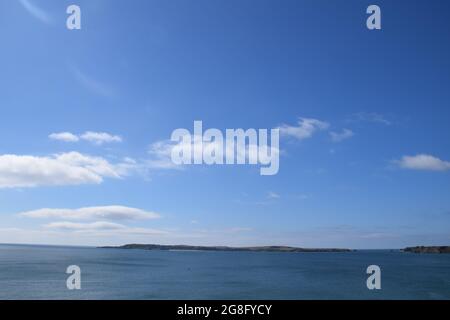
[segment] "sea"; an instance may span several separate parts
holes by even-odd
[[[158,251],[51,246],[21,245],[0,245],[0,299],[62,299],[66,300],[105,299],[289,299],[450,299],[450,254],[423,254],[405,253],[398,250],[361,250],[352,252],[322,253],[241,252],[197,251]],[[370,264],[380,266],[380,289],[369,290],[367,286],[367,268]],[[67,281],[72,274],[66,274],[68,266],[79,266],[81,289],[68,290]]]

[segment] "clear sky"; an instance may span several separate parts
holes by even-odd
[[[132,242],[173,244],[236,245],[290,245],[312,247],[396,248],[411,245],[450,244],[450,58],[449,1],[375,1],[223,0],[169,1],[79,0],[69,1],[19,0],[0,2],[0,242],[88,245],[122,244]],[[291,133],[281,135],[280,173],[273,176],[261,176],[256,166],[191,166],[173,168],[166,156],[167,141],[175,128],[193,129],[193,120],[202,120],[205,128],[289,128]],[[66,29],[66,7],[71,4],[79,4],[82,14],[82,30]],[[372,3],[381,6],[382,30],[367,30],[366,7]]]

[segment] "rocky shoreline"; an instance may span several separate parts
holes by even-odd
[[[402,251],[406,252],[417,253],[434,253],[441,254],[450,253],[450,246],[417,246],[413,247],[408,247],[402,250]]]

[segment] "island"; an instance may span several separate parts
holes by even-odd
[[[439,254],[450,253],[450,246],[417,246],[413,247],[408,247],[402,250],[402,251],[406,252],[417,253],[435,253]]]
[[[349,252],[354,251],[350,249],[328,248],[304,248],[285,246],[266,246],[244,247],[213,246],[204,246],[182,245],[169,245],[147,244],[127,244],[120,246],[104,246],[99,248],[114,249],[130,249],[153,250],[178,251],[229,251],[262,252],[286,252],[290,253],[299,252],[305,253],[312,252]]]

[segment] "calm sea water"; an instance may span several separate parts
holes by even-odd
[[[450,255],[418,254],[403,253],[396,251],[362,251],[347,253],[279,253],[155,251],[39,246],[0,245],[0,299],[450,299]],[[382,272],[382,290],[371,291],[366,288],[366,267],[372,264],[380,265]],[[82,272],[82,289],[70,291],[66,287],[66,268],[70,265],[78,265]]]

